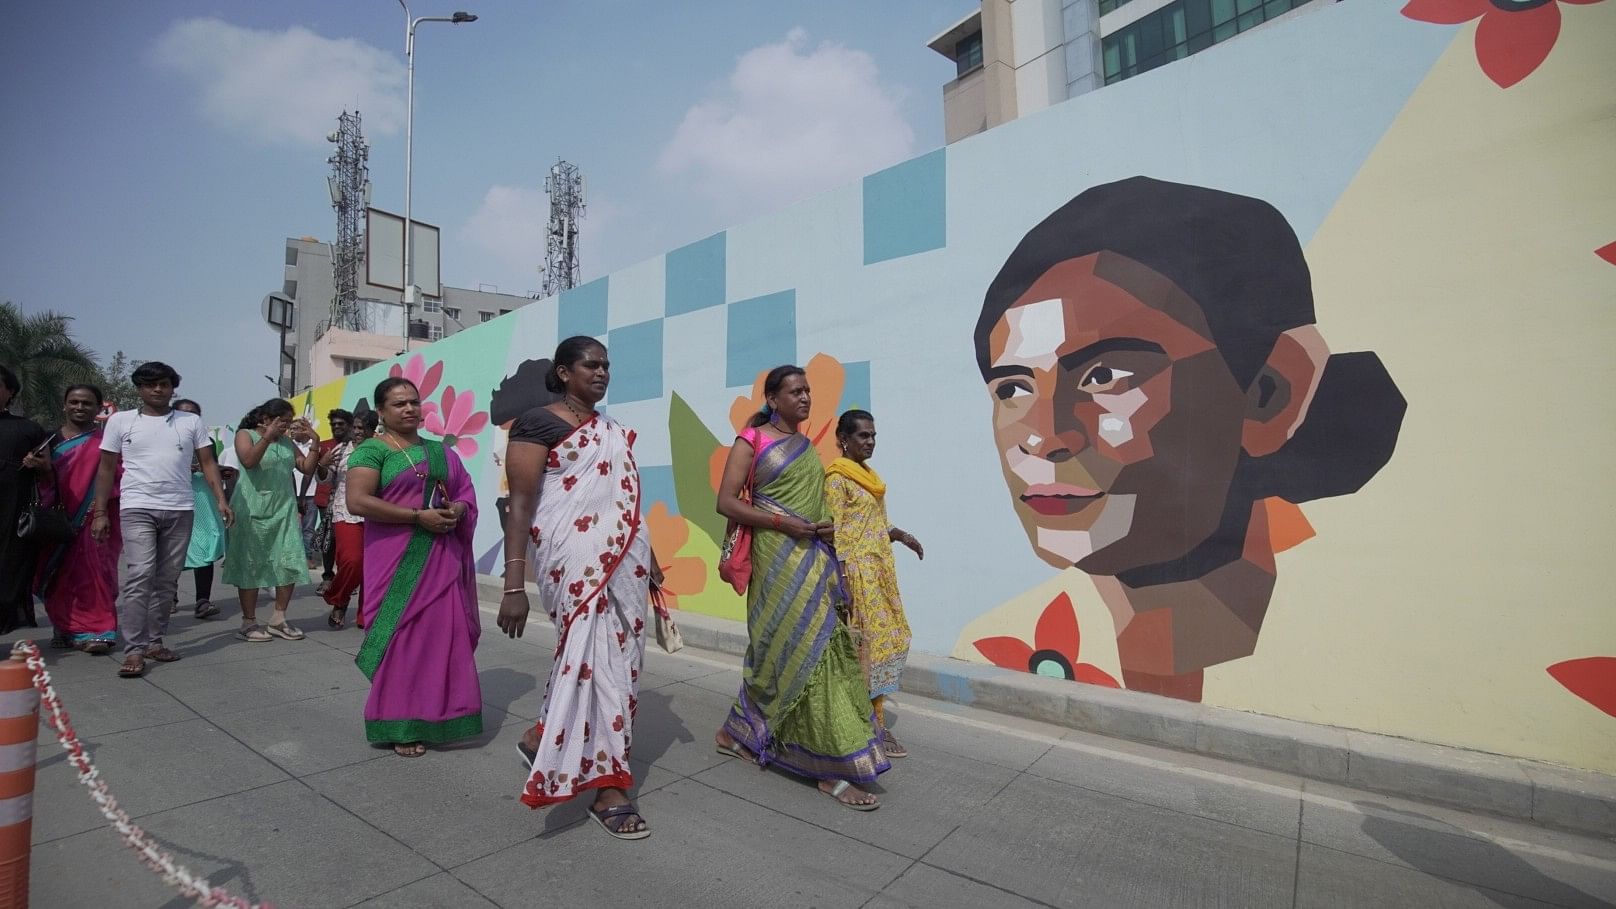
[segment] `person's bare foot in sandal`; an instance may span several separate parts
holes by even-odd
[[[879,807],[880,803],[876,796],[853,785],[845,780],[820,780],[817,785],[819,791],[835,799],[841,804],[854,810],[869,811]]]
[[[623,790],[615,788],[601,789],[589,810],[594,819],[611,835],[620,839],[641,839],[649,835],[649,829],[644,820]]]
[[[425,754],[427,749],[424,743],[416,742],[414,743],[396,743],[392,746],[396,755],[403,757],[418,757]]]
[[[742,745],[725,729],[721,727],[715,735],[715,746],[718,752],[730,756],[735,757],[747,762],[756,763],[756,757],[746,747]]]

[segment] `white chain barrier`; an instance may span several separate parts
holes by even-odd
[[[73,730],[70,719],[53,687],[43,657],[34,642],[23,640],[14,644],[13,655],[23,655],[33,675],[33,684],[40,694],[43,712],[61,747],[67,752],[69,761],[78,772],[78,781],[88,789],[91,798],[125,843],[134,850],[144,864],[160,875],[164,881],[200,906],[239,909],[274,909],[269,903],[252,903],[198,877],[181,865],[119,807]]]

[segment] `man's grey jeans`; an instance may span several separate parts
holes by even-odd
[[[189,510],[124,509],[120,513],[125,578],[117,606],[120,633],[123,639],[125,655],[160,648],[169,623],[171,605],[176,600],[178,579],[183,567],[192,529],[194,513]]]

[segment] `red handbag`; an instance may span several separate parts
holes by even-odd
[[[728,524],[721,548],[718,572],[721,579],[729,583],[737,593],[743,595],[747,592],[752,572],[750,553],[752,537],[752,527],[731,520]],[[746,483],[741,492],[742,501],[750,502],[757,454],[756,449],[756,432],[749,429],[743,437],[753,446],[754,452]]]

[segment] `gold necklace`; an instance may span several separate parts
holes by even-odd
[[[393,436],[390,432],[384,430],[383,434],[399,453],[403,454],[410,466],[412,470],[419,479],[426,480],[427,474],[422,472],[407,451]]]

